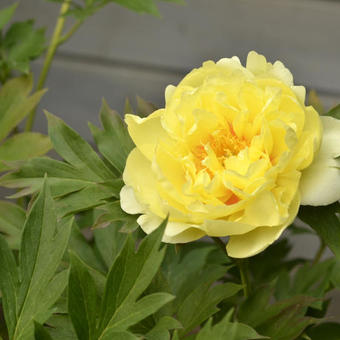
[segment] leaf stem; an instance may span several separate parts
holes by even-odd
[[[313,265],[318,263],[320,260],[326,248],[326,244],[325,243],[321,238],[320,243],[321,241],[320,246],[316,254],[312,263]]]
[[[48,48],[41,73],[40,74],[37,85],[37,91],[41,90],[44,86],[53,59],[57,49],[60,44],[60,39],[65,23],[65,13],[69,10],[71,0],[64,0],[61,6],[60,13],[58,17],[51,41]],[[26,122],[25,131],[31,131],[34,121],[36,113],[37,107],[35,107],[30,113],[28,117]]]
[[[248,271],[248,264],[247,259],[236,259],[236,262],[240,272],[241,282],[243,286],[244,297],[246,298],[249,296],[250,290],[250,285]]]
[[[59,45],[63,44],[65,42],[71,38],[73,34],[77,31],[82,24],[83,22],[82,20],[78,20],[71,28],[70,30],[61,37],[60,38],[58,44]]]

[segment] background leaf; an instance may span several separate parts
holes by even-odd
[[[15,12],[16,9],[18,5],[18,3],[14,3],[14,4],[5,8],[1,10],[0,11],[0,30],[2,30],[6,24],[10,21]]]

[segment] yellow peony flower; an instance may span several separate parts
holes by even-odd
[[[123,175],[125,185],[120,193],[122,209],[131,214],[141,214],[137,221],[146,233],[152,232],[169,213],[169,222],[166,228],[163,241],[171,243],[183,243],[193,241],[206,235],[216,237],[229,236],[227,251],[229,256],[239,258],[255,255],[274,242],[296,217],[300,204],[323,205],[340,199],[340,171],[335,167],[340,165],[335,158],[340,155],[340,122],[330,117],[320,117],[313,107],[304,105],[305,97],[305,87],[293,85],[293,78],[289,70],[278,60],[273,64],[267,62],[264,56],[250,51],[245,68],[236,57],[222,59],[216,63],[207,60],[201,67],[190,72],[176,87],[171,85],[165,91],[166,105],[146,118],[126,114],[128,130],[136,146],[129,155]],[[322,133],[324,142],[320,148]]]

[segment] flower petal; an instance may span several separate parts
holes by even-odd
[[[335,158],[340,156],[340,121],[331,117],[320,117],[323,125],[323,137],[320,149],[312,163],[307,169],[302,172],[302,176],[300,184],[301,200],[303,205],[313,205],[311,206],[328,205],[340,199],[340,160]]]
[[[133,188],[129,186],[126,185],[121,189],[120,194],[120,203],[122,210],[123,210],[129,214],[138,214],[143,212],[144,210],[140,203],[137,200],[135,196]]]
[[[300,198],[297,193],[290,207],[289,212],[290,215],[287,221],[284,225],[275,227],[259,227],[254,230],[242,235],[231,236],[226,247],[228,256],[236,258],[243,258],[252,256],[258,254],[279,238],[282,233],[288,225],[292,223],[296,216],[299,208]]]
[[[185,243],[193,241],[198,239],[204,236],[205,234],[198,225],[175,222],[169,221],[166,227],[163,237],[162,241],[168,243]],[[155,230],[159,226],[163,220],[159,217],[155,215],[150,214],[140,216],[137,220],[138,223],[144,231],[148,234]]]
[[[155,148],[159,140],[167,137],[167,135],[161,124],[161,117],[164,109],[161,109],[156,111],[150,115],[146,118],[142,118],[138,116],[130,114],[125,115],[125,120],[128,126],[128,130],[130,135],[138,149],[150,160],[152,160],[154,154]]]

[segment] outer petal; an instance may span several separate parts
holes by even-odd
[[[175,222],[169,221],[166,227],[162,241],[168,243],[185,243],[193,241],[198,239],[204,236],[205,234],[198,225]],[[159,217],[155,215],[150,214],[140,216],[137,220],[138,223],[144,231],[148,234],[155,230],[159,226],[163,220]]]
[[[340,199],[340,160],[335,158],[340,156],[340,121],[331,117],[320,117],[323,125],[323,137],[320,149],[313,162],[307,169],[302,172],[302,176],[300,184],[301,200],[303,205],[314,205],[312,206],[326,205],[330,204]]]
[[[126,185],[121,189],[120,194],[120,203],[122,210],[123,210],[129,214],[137,214],[142,213],[144,209],[143,208],[137,200],[135,196],[133,188]]]
[[[131,137],[139,150],[151,161],[157,144],[159,140],[167,137],[167,134],[163,128],[161,124],[161,116],[164,110],[162,109],[156,111],[146,118],[140,118],[139,116],[128,114],[125,116],[125,120],[128,126],[128,130]]]
[[[260,227],[243,235],[239,235],[231,236],[228,243],[226,248],[229,256],[236,258],[243,258],[252,256],[258,254],[278,239],[286,227],[292,223],[296,216],[298,211],[300,200],[299,195],[296,195],[290,207],[290,215],[287,221],[284,225],[275,227]]]

